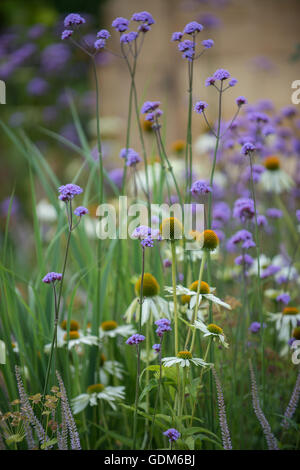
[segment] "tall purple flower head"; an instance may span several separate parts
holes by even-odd
[[[227,70],[223,69],[219,69],[214,73],[213,78],[216,80],[225,81],[223,80],[229,79],[231,75],[230,74]]]
[[[184,27],[183,33],[191,35],[192,34],[201,32],[203,29],[203,25],[195,21],[193,21],[189,23]]]
[[[108,30],[104,29],[100,30],[97,34],[97,39],[104,39],[106,40],[110,38],[111,36]]]
[[[134,334],[126,340],[126,344],[131,345],[137,345],[144,341],[145,340],[145,336],[138,334]]]
[[[49,284],[51,283],[55,283],[57,281],[61,281],[62,279],[62,275],[63,274],[54,272],[50,272],[46,274],[42,280],[42,282]]]
[[[116,31],[121,32],[123,32],[127,30],[130,22],[129,21],[128,19],[121,17],[117,17],[112,23],[112,27],[116,29]]]
[[[200,101],[196,102],[196,103],[194,107],[194,110],[199,114],[203,113],[204,111],[208,106],[208,104],[204,101]]]
[[[134,41],[138,37],[138,33],[133,31],[130,31],[132,32],[122,34],[120,38],[120,42],[129,44],[129,43]]]
[[[171,443],[178,440],[179,439],[181,435],[179,431],[174,428],[171,428],[164,432],[163,431],[163,436],[164,434],[168,438]]]
[[[144,33],[145,33],[151,29],[150,26],[156,23],[155,22],[155,21],[150,13],[146,11],[143,11],[138,13],[134,13],[131,19],[131,21],[135,21],[141,23],[138,29],[140,31]]]
[[[66,28],[70,26],[74,26],[74,25],[78,26],[82,24],[86,23],[86,20],[80,15],[76,13],[72,13],[68,15],[67,15],[64,20],[64,25]]]
[[[291,298],[289,294],[287,293],[283,293],[279,294],[276,298],[276,301],[279,302],[281,302],[286,305],[289,303]]]
[[[170,320],[166,319],[167,318],[163,318],[156,321],[155,322],[158,328],[156,330],[157,335],[160,337],[162,337],[164,333],[172,330],[171,325],[170,327],[171,323]]]
[[[97,39],[94,43],[94,49],[95,47],[96,51],[98,51],[102,49],[106,46],[106,40],[101,38],[99,39]]]
[[[72,30],[67,29],[63,31],[61,35],[61,39],[64,40],[65,40],[71,37],[73,33],[73,30]]]
[[[289,105],[291,106],[287,106],[283,108],[282,107],[281,113],[284,118],[292,118],[296,116],[298,112],[297,108],[295,106]]]
[[[179,51],[183,52],[182,57],[187,59],[191,61],[194,57],[195,53],[195,43],[192,41],[187,39],[183,41],[178,43],[178,47]]]
[[[254,334],[259,332],[261,328],[261,323],[257,322],[252,322],[249,328],[249,331]],[[264,322],[263,324],[263,328],[266,328],[266,324]]]
[[[233,217],[240,219],[243,222],[250,220],[254,217],[255,213],[253,200],[249,198],[241,198],[237,200],[236,199],[233,211]]]
[[[177,41],[181,41],[182,37],[183,37],[183,33],[181,32],[174,32],[172,35],[171,41],[175,42]]]
[[[197,196],[207,194],[213,191],[210,185],[204,180],[198,180],[192,184],[191,190],[190,190],[193,195],[193,196]]]
[[[276,208],[270,208],[266,210],[266,216],[272,219],[280,219],[282,216],[283,215],[281,210]]]
[[[247,267],[252,265],[254,261],[252,257],[250,255],[246,254],[242,255],[241,255],[237,257],[236,257],[234,261],[236,265],[242,265],[247,266]]]
[[[71,184],[64,185],[58,188],[59,194],[60,192],[59,199],[63,201],[65,201],[63,202],[69,201],[75,197],[77,195],[81,194],[83,191],[83,189],[79,186],[75,184],[69,183]]]
[[[248,231],[243,229],[244,230],[240,230],[233,235],[229,240],[227,246],[227,248],[231,251],[235,249],[233,248],[237,245],[242,244],[242,248],[247,249],[248,249],[255,246],[251,232]]]
[[[211,39],[206,39],[208,40],[203,40],[201,43],[205,49],[208,49],[213,47],[214,45],[214,41]]]
[[[248,142],[243,145],[241,150],[241,154],[245,156],[250,155],[254,152],[255,152],[256,148],[255,145],[250,142]]]
[[[213,208],[213,218],[222,222],[223,223],[225,223],[229,221],[231,215],[231,211],[230,208],[226,202],[220,201],[215,204]]]
[[[74,213],[76,216],[81,217],[89,213],[88,209],[86,207],[82,206],[78,206],[74,211]]]
[[[142,105],[141,112],[143,114],[155,111],[160,105],[162,103],[159,101],[147,101]]]
[[[238,82],[238,80],[234,78],[232,78],[229,82],[228,86],[229,85],[231,87],[235,86]]]
[[[139,154],[136,151],[132,150],[129,152],[128,152],[126,160],[126,166],[132,167],[137,165],[141,160],[141,158]]]
[[[157,353],[159,353],[161,350],[161,344],[154,344],[152,347],[153,350]]]
[[[242,107],[241,106],[246,104],[248,103],[247,99],[243,96],[238,96],[240,97],[236,98],[236,103],[238,107]]]
[[[206,87],[214,85],[216,80],[214,77],[208,77],[205,81],[205,85]]]

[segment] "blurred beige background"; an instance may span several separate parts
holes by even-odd
[[[139,99],[161,100],[167,116],[167,138],[171,140],[185,137],[187,105],[187,61],[182,59],[176,43],[171,42],[172,31],[181,31],[186,23],[198,19],[201,14],[210,13],[217,16],[222,24],[218,29],[206,30],[199,34],[200,40],[211,38],[215,41],[215,46],[209,50],[195,63],[194,98],[209,101],[210,109],[207,114],[212,121],[216,118],[214,110],[217,97],[214,89],[204,87],[204,80],[218,68],[226,68],[238,81],[238,85],[226,93],[224,111],[224,118],[230,119],[235,110],[234,99],[240,95],[245,95],[251,103],[263,98],[273,100],[277,107],[291,104],[291,82],[300,78],[300,61],[291,62],[290,58],[299,42],[299,24],[300,2],[296,0],[231,0],[223,7],[215,6],[213,2],[193,0],[109,0],[104,9],[104,24],[107,28],[116,16],[124,16],[128,18],[136,11],[148,10],[156,20],[151,32],[147,33],[137,69],[137,84]],[[107,116],[118,115],[126,118],[128,105],[129,75],[123,60],[115,59],[111,64],[98,70],[102,88],[102,113]],[[119,51],[118,35],[114,34],[109,46],[114,50]],[[195,117],[194,125],[195,130],[204,124],[201,119]]]

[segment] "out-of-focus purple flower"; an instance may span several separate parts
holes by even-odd
[[[0,215],[4,217],[5,217],[8,215],[10,204],[11,199],[10,197],[6,197],[0,204]],[[11,202],[10,215],[11,216],[15,215],[18,211],[20,207],[20,205],[17,198],[15,197],[14,197]]]
[[[13,127],[17,127],[22,126],[25,120],[25,116],[23,112],[19,111],[16,112],[11,114],[9,120],[9,124]]]
[[[100,30],[97,34],[97,39],[104,39],[106,40],[110,38],[111,36],[108,30],[104,29]]]
[[[242,155],[246,156],[253,153],[256,149],[255,145],[249,142],[247,142],[242,146],[241,153]]]
[[[214,77],[208,77],[205,81],[205,85],[206,87],[214,85],[216,80],[215,79]]]
[[[287,293],[283,293],[279,294],[276,298],[276,301],[279,302],[281,302],[286,305],[289,303],[291,298],[289,294]]]
[[[80,25],[86,23],[86,20],[80,15],[76,13],[72,13],[68,15],[67,15],[64,20],[64,25],[66,28],[73,25]]]
[[[106,40],[104,39],[97,39],[94,43],[94,48],[97,50],[103,49],[106,45]]]
[[[119,32],[123,32],[127,30],[130,22],[129,21],[128,19],[121,17],[117,17],[112,23],[112,27],[116,29]]]
[[[158,328],[156,330],[157,335],[160,337],[162,337],[164,333],[172,330],[171,325],[170,327],[171,323],[170,320],[166,319],[167,318],[163,318],[156,321],[155,322]]]
[[[251,323],[251,324],[249,328],[249,331],[254,334],[259,332],[261,327],[261,323],[259,322],[255,322]],[[266,324],[264,322],[263,324],[263,328],[266,328]]]
[[[64,68],[71,56],[70,48],[67,44],[59,43],[51,44],[44,49],[41,54],[41,64],[42,70],[46,73],[50,73],[54,72],[56,73]]]
[[[260,180],[262,173],[264,173],[266,169],[265,168],[264,166],[258,164],[254,164],[252,167],[252,175],[253,181],[254,183],[258,183]],[[249,181],[251,177],[251,168],[248,166],[245,171],[243,175],[243,177],[245,181]]]
[[[49,86],[48,82],[44,79],[39,77],[35,77],[29,82],[27,86],[27,93],[33,96],[41,96],[45,94],[48,90]]]
[[[159,353],[161,350],[161,344],[154,344],[152,347],[153,350],[157,353]]]
[[[270,135],[275,134],[275,129],[272,125],[268,124],[264,126],[261,131],[262,135],[266,137]]]
[[[194,107],[194,110],[199,114],[201,114],[208,106],[208,104],[204,101],[200,101],[196,102],[196,103]]]
[[[190,191],[194,195],[192,196],[197,196],[207,194],[213,191],[212,190],[212,189],[208,182],[204,180],[198,180],[193,183]]]
[[[168,259],[164,259],[163,262],[163,266],[166,268],[168,268],[172,266],[172,261]]]
[[[203,40],[201,43],[205,49],[208,49],[213,47],[214,45],[214,41],[211,39],[206,39],[208,40]]]
[[[299,222],[300,222],[300,210],[297,210],[296,213],[296,217]]]
[[[296,339],[297,338],[291,337],[288,341],[288,346],[290,346],[291,347]]]
[[[77,195],[81,194],[83,191],[83,189],[79,186],[75,184],[71,183],[70,184],[64,185],[59,187],[58,190],[60,194],[59,199],[63,201],[69,201],[75,197]]]
[[[123,170],[120,168],[116,168],[109,171],[108,175],[110,179],[114,182],[117,187],[119,188],[122,186],[123,176]]]
[[[188,23],[184,28],[183,32],[186,34],[192,34],[200,32],[203,30],[203,25],[195,21],[191,21],[193,22]]]
[[[86,207],[82,206],[78,206],[74,211],[74,214],[77,216],[81,217],[89,213],[88,209]]]
[[[171,41],[175,42],[176,41],[181,41],[182,37],[183,37],[183,33],[181,32],[174,32],[172,35]]]
[[[149,236],[142,240],[141,242],[141,246],[145,248],[148,247],[148,248],[152,248],[154,245],[154,240],[152,239],[150,235]]]
[[[227,248],[230,252],[235,250],[235,246],[241,243],[242,243],[242,248],[247,249],[252,248],[250,247],[255,247],[255,244],[253,240],[251,232],[248,231],[243,229],[237,232],[228,240],[227,244]]]
[[[241,106],[246,104],[248,103],[247,99],[243,96],[238,96],[240,97],[236,98],[236,103],[238,107],[242,107]]]
[[[219,69],[214,73],[213,78],[216,80],[225,81],[223,80],[229,79],[231,75],[230,74],[227,70],[223,69]]]
[[[181,435],[179,431],[174,428],[171,428],[166,431],[162,434],[169,438],[169,442],[173,442],[178,440],[179,439]]]
[[[218,28],[221,24],[221,22],[219,18],[214,15],[210,13],[204,13],[198,17],[199,21],[204,27],[204,28],[210,30],[208,29]]]
[[[64,40],[65,40],[71,37],[73,33],[73,30],[70,30],[66,29],[68,30],[64,30],[61,35],[61,39]]]
[[[237,200],[236,199],[234,206],[233,213],[233,217],[238,218],[243,222],[250,220],[254,217],[255,213],[253,200],[249,198],[241,198]]]
[[[242,255],[241,255],[237,257],[236,257],[234,261],[236,265],[241,265],[250,266],[252,265],[254,261],[252,257],[250,255],[246,254]]]
[[[57,281],[61,281],[62,277],[62,273],[50,272],[46,274],[42,280],[42,282],[46,283],[48,284],[53,283]]]
[[[126,340],[126,344],[131,345],[137,345],[144,341],[146,337],[140,334],[134,334]]]
[[[136,32],[130,31],[132,32],[126,33],[121,35],[120,40],[121,43],[129,43],[133,41],[138,37],[138,33]]]
[[[276,208],[270,208],[266,210],[266,216],[272,219],[278,219],[282,217],[282,211]]]
[[[33,25],[28,31],[27,33],[29,38],[32,39],[37,39],[42,36],[45,32],[46,28],[45,29],[45,25],[41,24],[38,23],[38,24]]]
[[[160,101],[147,101],[142,105],[141,112],[143,114],[148,113],[153,111],[157,109],[160,105],[161,104]]]
[[[261,279],[264,279],[272,276],[279,272],[282,269],[278,266],[272,265],[270,265],[260,273],[262,274],[260,275]]]
[[[291,106],[287,106],[281,109],[281,115],[286,118],[292,118],[296,116],[298,112],[297,108],[294,106],[289,105]]]
[[[141,157],[140,156],[136,151],[132,150],[131,152],[128,152],[126,160],[126,166],[132,167],[136,165],[141,161]]]
[[[150,13],[146,11],[141,11],[143,12],[134,13],[131,19],[131,21],[141,22],[146,24],[149,26],[155,24],[155,21]]]
[[[223,223],[225,223],[229,221],[231,215],[231,211],[230,208],[227,203],[226,203],[222,201],[221,202],[217,202],[213,207],[213,218],[219,220]]]
[[[270,119],[268,115],[262,112],[255,111],[248,114],[248,117],[251,122],[262,123],[264,124],[269,123]]]
[[[238,80],[234,78],[232,78],[229,82],[228,86],[229,85],[231,87],[235,86],[238,82]]]
[[[266,227],[268,224],[266,217],[263,215],[258,215],[257,218],[257,225],[261,227]]]

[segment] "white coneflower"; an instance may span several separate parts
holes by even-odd
[[[225,336],[222,328],[214,324],[210,324],[206,326],[202,321],[196,320],[194,324],[195,327],[204,333],[204,337],[211,336],[220,341],[224,347],[228,348],[228,344],[225,340]]]
[[[132,325],[118,325],[117,321],[111,320],[107,320],[109,321],[104,321],[100,326],[100,338],[108,337],[110,338],[114,338],[119,335],[123,337],[127,337],[132,335],[137,332],[136,331],[133,327]]]
[[[67,345],[69,350],[74,347],[83,345],[87,345],[92,346],[92,345],[97,346],[99,343],[97,336],[83,334],[80,330],[69,330],[69,340],[68,337],[68,333],[62,329],[63,328],[58,327],[57,332],[57,348],[61,348]],[[51,348],[51,343],[45,345],[44,350],[45,352],[49,352]]]
[[[181,300],[182,304],[189,303],[190,310],[194,308],[196,303],[197,291],[198,281],[196,281],[191,284],[189,288],[187,288],[181,285],[176,285],[176,295],[181,296]],[[212,294],[215,290],[215,288],[211,287],[205,282],[201,280],[201,284],[199,298],[199,307],[201,303],[202,298],[206,300],[221,306],[227,309],[231,310],[231,306]],[[173,295],[173,288],[168,286],[164,289],[168,292]]]
[[[177,356],[172,357],[168,357],[162,358],[162,362],[164,367],[171,367],[177,364],[181,367],[190,367],[191,364],[204,367],[210,366],[213,364],[207,363],[202,359],[193,357],[191,352],[189,351],[179,351],[177,355]]]
[[[264,164],[266,170],[261,175],[260,181],[260,185],[264,190],[278,194],[290,189],[294,184],[292,179],[285,171],[281,169],[281,165],[280,160],[277,156],[270,156],[265,159]]]
[[[168,302],[164,299],[158,295],[159,291],[159,286],[157,281],[153,275],[149,273],[144,273],[143,282],[143,295],[142,314],[141,323],[142,325],[146,323],[152,314],[153,319],[157,320],[164,317],[169,317],[169,313]],[[125,313],[124,318],[129,324],[134,317],[136,322],[139,322],[140,310],[139,298],[140,292],[141,280],[141,276],[135,285],[136,298],[132,302],[128,308]]]
[[[83,393],[72,399],[72,406],[74,414],[77,414],[84,410],[88,405],[93,406],[97,406],[98,401],[102,400],[106,402],[111,406],[113,410],[117,410],[116,409],[115,401],[124,399],[125,395],[125,386],[116,386],[118,387],[109,386],[105,387],[104,385],[99,383],[99,384],[90,385],[87,389],[87,393]]]

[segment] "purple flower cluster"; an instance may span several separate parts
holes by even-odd
[[[134,334],[126,340],[126,344],[131,345],[137,345],[144,341],[146,337],[140,334]]]
[[[173,32],[171,40],[174,42],[179,42],[178,47],[179,51],[183,53],[182,57],[190,61],[194,60],[196,58],[200,57],[201,53],[197,56],[195,55],[196,45],[196,35],[203,30],[203,25],[196,21],[192,21],[185,26],[183,32]],[[204,49],[203,50],[212,48],[215,42],[211,39],[206,39],[201,42]],[[192,40],[188,39],[182,40],[184,34],[192,36]]]
[[[241,150],[241,154],[245,156],[250,155],[256,150],[256,149],[255,145],[250,142],[248,142],[243,145]]]
[[[174,428],[171,428],[164,432],[163,431],[163,436],[164,434],[168,438],[171,443],[178,440],[179,439],[181,435],[179,431]]]
[[[46,274],[42,280],[43,282],[48,284],[53,283],[57,281],[61,281],[62,279],[62,275],[63,274],[54,272],[50,272]]]
[[[159,353],[161,350],[161,344],[154,344],[152,347],[153,350],[157,353]]]
[[[276,298],[276,301],[279,302],[281,302],[286,305],[289,303],[291,298],[289,294],[287,293],[283,293],[279,294]]]
[[[165,318],[163,318],[156,321],[155,322],[158,328],[156,330],[157,335],[160,337],[162,337],[165,332],[173,330],[172,329],[170,325],[171,325],[171,321]]]
[[[244,266],[249,267],[253,264],[254,260],[253,259],[250,255],[246,254],[245,254],[238,256],[234,261],[236,265],[240,265]]]
[[[250,332],[255,334],[259,332],[261,328],[261,323],[257,322],[252,322],[249,328],[249,330]],[[266,328],[266,324],[264,322],[263,324],[263,328]]]
[[[159,109],[160,103],[161,105],[160,101],[147,101],[142,105],[141,112],[142,114],[146,114],[145,119],[150,122],[154,123],[163,113],[163,111]]]
[[[255,247],[255,243],[252,236],[251,232],[248,231],[243,229],[235,233],[228,241],[227,245],[227,249],[230,251],[234,251],[236,245],[241,244],[242,248],[244,249],[248,249],[252,247]]]
[[[59,187],[58,190],[60,194],[59,197],[59,199],[65,202],[68,201],[72,200],[75,196],[81,194],[83,191],[83,189],[79,186],[75,184],[69,183],[71,184],[64,185]]]
[[[208,106],[208,104],[204,101],[200,101],[196,102],[196,103],[194,107],[194,110],[199,114],[203,113],[204,111]]]
[[[255,214],[254,205],[253,199],[247,198],[241,198],[237,200],[236,199],[234,206],[233,213],[233,217],[234,217],[241,220],[241,222],[245,222],[248,220],[252,220]]]
[[[198,180],[192,184],[191,190],[190,190],[193,195],[193,196],[197,196],[207,194],[213,191],[210,185],[204,180]]]
[[[122,34],[120,38],[120,42],[125,44],[126,43],[128,44],[132,42],[137,39],[139,33],[132,31],[131,32]]]
[[[278,219],[282,217],[282,215],[283,215],[281,210],[276,208],[270,208],[266,210],[266,216],[272,219]]]
[[[81,217],[89,213],[88,209],[86,207],[82,206],[78,206],[74,211],[74,213],[76,216]]]
[[[80,15],[76,13],[72,13],[68,15],[67,15],[64,20],[64,25],[66,28],[70,26],[78,26],[82,24],[86,23],[86,20]]]
[[[130,21],[128,19],[121,17],[116,17],[112,23],[112,27],[115,28],[116,31],[120,32],[120,33],[125,31],[128,29]]]

